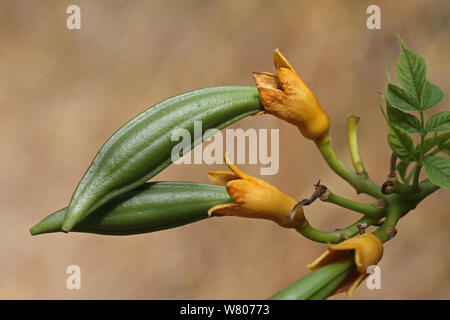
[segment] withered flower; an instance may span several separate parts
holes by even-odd
[[[327,133],[330,125],[328,116],[320,105],[316,97],[278,49],[276,49],[274,55],[274,64],[277,71],[277,75],[264,72],[254,72],[253,75],[259,92],[260,98],[266,112],[274,115],[279,118],[297,126],[303,135],[307,138],[316,141]]]
[[[208,177],[214,184],[225,186],[228,193],[235,202],[216,205],[209,209],[208,214],[216,213],[222,215],[264,219],[273,221],[283,227],[290,228],[294,228],[304,220],[303,207],[297,211],[293,217],[289,216],[291,211],[298,201],[287,195],[268,183],[260,179],[250,176],[242,171],[229,161],[227,155],[225,158],[227,165],[232,172],[218,171],[209,172]]]
[[[329,244],[329,249],[325,252],[311,264],[306,266],[312,270],[315,270],[319,268],[332,263],[340,259],[350,255],[353,255],[356,267],[339,286],[334,293],[335,294],[346,291],[350,298],[354,290],[368,275],[367,272],[367,268],[371,265],[376,265],[380,260],[383,254],[383,245],[377,236],[370,234],[361,234],[346,240],[338,244]]]

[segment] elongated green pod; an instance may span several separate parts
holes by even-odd
[[[157,231],[176,227],[208,218],[208,209],[217,204],[229,202],[234,202],[229,197],[224,187],[201,183],[185,182],[151,182],[117,197],[104,204],[76,226],[72,231],[112,235],[129,235]],[[61,231],[67,208],[63,208],[45,218],[30,229],[32,235]]]
[[[352,257],[348,257],[330,264],[311,272],[290,285],[273,296],[269,299],[278,300],[296,300],[319,299],[323,299],[332,293],[345,278],[343,275],[344,273],[348,274],[354,267],[354,262]]]
[[[313,295],[308,298],[308,300],[324,300],[328,298],[334,292],[353,270],[352,268],[348,268],[341,273],[323,287]]]
[[[172,133],[177,128],[182,128],[189,131],[191,138],[190,149],[202,142],[202,137],[194,137],[194,121],[202,121],[202,135],[207,130],[213,128],[221,129],[236,121],[263,110],[256,87],[229,87],[216,87],[201,89],[170,98],[148,109],[130,121],[121,128],[105,143],[96,156],[75,190],[65,215],[62,230],[68,232],[76,225],[96,209],[111,199],[143,184],[176,160],[171,158],[172,150],[180,141],[172,141]],[[210,131],[205,134],[205,138],[214,133]]]

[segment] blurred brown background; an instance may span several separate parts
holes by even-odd
[[[382,102],[377,92],[383,92],[387,81],[385,70],[392,72],[400,49],[394,34],[399,32],[408,47],[424,56],[427,62],[429,79],[440,86],[448,95],[438,109],[449,104],[450,3],[446,1],[377,1],[382,11],[382,30],[366,29],[366,9],[373,1],[36,1],[2,0],[0,4],[0,213],[1,217],[0,248],[0,298],[18,299],[185,299],[264,299],[307,273],[306,265],[323,252],[326,246],[308,241],[294,231],[282,229],[270,222],[230,218],[216,219],[158,233],[125,237],[115,237],[73,233],[30,237],[28,229],[47,214],[67,205],[75,187],[103,142],[118,128],[141,111],[165,98],[197,88],[222,85],[253,85],[251,71],[273,71],[272,56],[274,48],[279,47],[316,94],[332,120],[333,143],[339,156],[350,165],[346,139],[346,114],[361,115],[359,134],[363,159],[372,177],[381,184],[387,173],[390,153],[386,141],[386,127],[377,104]],[[450,299],[450,253],[446,244],[450,239],[449,191],[438,190],[400,223],[398,237],[385,245],[385,255],[381,262],[382,290],[368,290],[364,284],[354,293],[357,299]],[[352,189],[330,172],[312,143],[303,138],[294,128],[269,115],[241,120],[233,128],[280,128],[280,169],[277,175],[263,178],[298,199],[309,196],[318,179],[343,196],[368,201],[368,197],[355,195]],[[325,230],[343,227],[357,218],[357,214],[319,201],[305,211],[312,224]],[[190,165],[170,167],[152,180],[181,180],[207,182],[206,171],[225,166]],[[82,290],[66,290],[66,267],[72,264],[80,265],[82,273]],[[67,30],[65,9],[72,3],[81,6],[82,30]],[[258,165],[243,166],[250,174],[259,175]]]

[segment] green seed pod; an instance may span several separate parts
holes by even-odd
[[[163,230],[180,226],[208,218],[208,209],[217,204],[228,202],[234,202],[230,198],[224,187],[201,183],[185,182],[151,182],[117,197],[104,204],[76,226],[72,231],[112,235],[129,235]],[[65,217],[67,208],[63,208],[45,218],[30,229],[31,234],[35,235],[60,231]]]
[[[214,128],[221,129],[245,117],[263,110],[256,87],[231,87],[216,87],[201,89],[170,98],[148,109],[130,121],[117,131],[103,146],[97,154],[87,171],[79,183],[73,195],[64,219],[62,230],[68,232],[84,218],[109,200],[141,185],[172,163],[171,155],[172,149],[180,142],[171,140],[173,130],[177,128],[183,128],[189,131],[191,135],[191,148],[201,143],[201,137],[194,137],[194,121],[202,121],[203,134],[207,129]]]
[[[324,300],[326,299],[333,294],[333,293],[348,276],[352,271],[352,268],[348,268],[337,276],[318,291],[313,295],[308,298],[308,300]]]
[[[269,299],[276,300],[302,300],[315,299],[313,300],[326,299],[338,287],[355,266],[352,257],[342,259],[311,272],[277,293]]]

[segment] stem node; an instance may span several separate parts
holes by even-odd
[[[357,229],[358,227],[359,234],[363,234],[365,233],[365,229],[368,228],[368,224],[366,223],[359,223],[361,224],[357,224]]]
[[[378,209],[384,209],[386,204],[386,202],[384,198],[380,198],[376,200],[374,204],[374,207]]]
[[[387,234],[388,234],[390,239],[394,238],[398,232],[398,231],[395,227],[391,227],[387,229]]]

